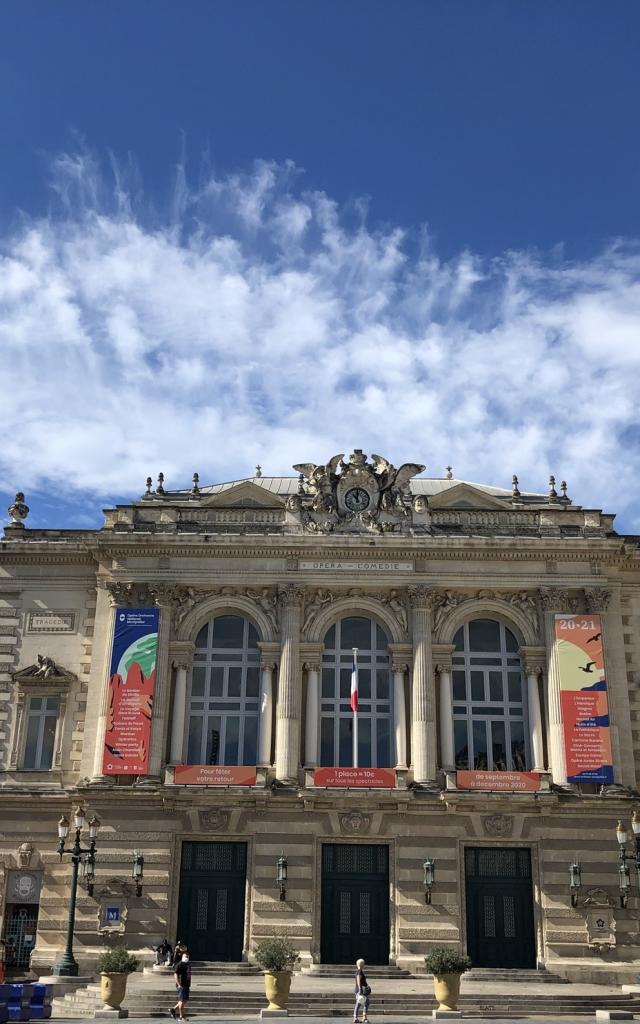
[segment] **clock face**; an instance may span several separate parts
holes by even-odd
[[[359,487],[355,487],[346,492],[345,499],[345,504],[348,509],[353,512],[363,512],[369,505],[371,500],[367,491]]]

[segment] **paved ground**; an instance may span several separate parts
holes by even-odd
[[[576,1016],[546,1017],[537,1015],[533,1017],[511,1018],[479,1017],[464,1016],[465,1020],[474,1021],[490,1021],[494,1024],[516,1024],[520,1021],[539,1024],[586,1024],[595,1020],[595,1016]],[[210,1017],[194,1015],[192,1019],[200,1024],[236,1024],[240,1021],[250,1021],[255,1022],[261,1019],[255,1015],[247,1016],[236,1016],[232,1018]],[[342,1020],[349,1024],[352,1016],[348,1013],[344,1018],[336,1017],[301,1017],[289,1016],[288,1021],[299,1021],[303,1024],[335,1024]],[[425,1024],[433,1018],[425,1016],[404,1016],[394,1017],[386,1016],[382,1018],[383,1024]],[[159,1018],[138,1018],[130,1017],[139,1024],[158,1024]],[[375,1015],[370,1012],[369,1018],[372,1024],[377,1024]],[[56,1018],[56,1023],[64,1022],[64,1018]],[[67,1024],[79,1024],[77,1019]],[[167,1012],[167,1021],[171,1019]]]

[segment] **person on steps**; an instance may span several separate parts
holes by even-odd
[[[191,968],[189,960],[188,951],[182,954],[181,960],[176,966],[174,975],[176,987],[178,991],[178,1000],[175,1006],[171,1007],[169,1011],[171,1016],[175,1019],[187,1021],[186,1008],[189,1000],[191,981]]]
[[[368,1012],[369,1008],[369,998],[371,990],[366,978],[364,971],[365,961],[361,958],[356,961],[355,990],[356,997],[353,1018],[353,1024],[357,1024],[359,1010],[362,1011],[361,1021],[365,1024],[369,1024]]]

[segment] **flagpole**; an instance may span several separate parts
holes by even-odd
[[[358,671],[357,660],[358,648],[352,648],[353,654],[353,664],[351,686],[351,704],[353,712],[353,727],[352,731],[353,745],[352,759],[354,768],[358,768],[358,718],[357,714],[358,704]]]

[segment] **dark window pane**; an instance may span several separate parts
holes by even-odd
[[[454,645],[456,650],[464,651],[464,630],[462,626],[456,633],[453,640]]]
[[[334,624],[328,631],[325,636],[324,641],[324,645],[326,650],[331,650],[335,649],[335,634],[336,630]]]
[[[521,677],[520,672],[516,673],[508,672],[508,687],[509,701],[516,702],[522,702],[522,692]]]
[[[488,766],[488,756],[486,734],[486,723],[483,721],[473,721],[472,725],[473,731],[474,765],[475,770],[487,770]]]
[[[259,635],[257,630],[252,623],[248,623],[248,648],[256,648],[259,640]]]
[[[467,721],[455,720],[454,727],[455,766],[459,769],[464,770],[468,768],[468,746]]]
[[[30,715],[28,721],[24,761],[24,769],[36,770],[39,766],[38,761],[38,740],[40,721],[39,716],[35,716]],[[32,699],[31,705],[32,707],[34,702]]]
[[[367,700],[371,699],[371,669],[359,669],[358,674],[358,691],[359,699],[363,699]]]
[[[358,725],[358,767],[368,768],[372,766],[372,754],[371,731],[372,722],[370,718],[359,718]]]
[[[388,670],[378,669],[376,677],[376,695],[378,700],[389,700],[389,688],[390,674]]]
[[[201,649],[208,647],[208,638],[209,622],[202,627],[197,636],[195,643],[196,648]]]
[[[189,728],[187,758],[187,764],[202,764],[202,728],[203,720],[201,716],[197,716],[191,715],[189,723]]]
[[[247,697],[254,697],[258,696],[259,690],[259,671],[258,667],[252,667],[247,669],[246,682],[246,693]]]
[[[335,679],[335,671],[331,668],[323,668],[322,673],[322,679],[321,696],[325,698],[334,697]]]
[[[341,620],[341,650],[349,650],[354,647],[366,650],[370,650],[371,646],[371,620],[359,617],[352,617]]]
[[[334,719],[329,717],[323,716],[321,720],[321,739],[320,762],[322,766],[334,766]]]
[[[239,697],[241,694],[242,669],[238,667],[229,667],[228,684],[228,697]]]
[[[495,652],[500,650],[500,635],[499,622],[492,620],[477,619],[479,620],[472,620],[469,624],[469,647],[472,652]]]
[[[465,673],[462,671],[453,671],[453,701],[466,701],[466,690]]]
[[[388,646],[389,640],[385,632],[380,625],[376,625],[376,646],[378,650],[382,651],[386,651]]]
[[[351,718],[339,718],[339,766],[343,767],[352,765],[353,753],[352,723]]]
[[[377,749],[376,767],[384,768],[392,766],[391,741],[391,722],[389,718],[378,717],[376,721]]]
[[[349,697],[351,690],[351,668],[342,668],[340,671],[340,697]]]
[[[471,699],[474,701],[483,701],[485,698],[484,677],[484,673],[475,671],[470,672],[471,678]]]
[[[52,767],[56,724],[56,716],[52,715],[47,715],[44,719],[44,725],[42,737],[41,751],[39,767],[40,770],[48,770]]]
[[[517,771],[523,771],[527,770],[525,750],[524,729],[524,724],[520,721],[511,721],[510,725],[511,739],[511,752],[513,769]]]
[[[493,705],[486,704],[482,705],[473,705],[471,710],[473,715],[504,715],[505,712],[504,707]]]
[[[30,711],[40,711],[42,708],[42,697],[32,697],[29,703],[29,707]]]
[[[57,714],[59,706],[59,697],[52,696],[45,699],[45,703],[44,705],[47,711],[53,712]]]
[[[205,692],[205,682],[206,668],[194,666],[192,673],[192,684],[191,691],[192,697],[203,697]]]
[[[226,720],[225,750],[224,755],[224,763],[227,765],[238,765],[239,728],[240,720],[237,716],[228,716]]]
[[[453,710],[454,714],[458,715],[462,715],[466,714],[466,710],[465,706],[454,706]]]
[[[206,762],[209,765],[217,765],[221,763],[221,718],[217,717],[208,719]]]
[[[517,639],[511,631],[505,627],[505,642],[506,650],[512,652],[518,652],[519,646]]]
[[[213,632],[211,646],[218,648],[234,648],[239,649],[243,648],[244,619],[236,616],[219,616],[213,620]]]
[[[502,673],[497,671],[489,671],[489,683],[490,695],[489,700],[497,702],[503,702],[503,682]]]
[[[224,679],[224,668],[216,666],[211,668],[210,685],[210,696],[222,696]]]
[[[491,722],[493,768],[496,770],[506,770],[508,766],[507,763],[507,755],[505,735],[505,722]]]
[[[258,717],[257,716],[247,716],[244,720],[244,737],[243,764],[252,766],[256,764],[257,756],[257,743]]]

